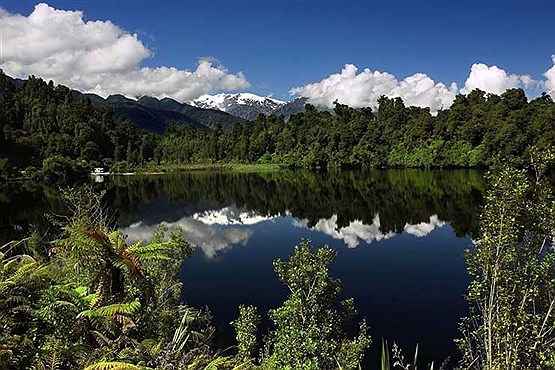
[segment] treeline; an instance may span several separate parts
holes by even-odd
[[[500,162],[521,166],[529,159],[528,148],[533,145],[543,149],[555,145],[555,104],[547,93],[529,102],[521,89],[511,89],[499,96],[475,90],[467,95],[458,95],[451,107],[432,115],[428,108],[406,107],[400,98],[380,97],[376,112],[369,108],[355,109],[336,102],[333,112],[319,110],[307,103],[304,113],[293,115],[287,122],[283,116],[260,116],[253,121],[236,124],[227,132],[220,126],[208,131],[182,124],[168,127],[163,135],[137,129],[129,119],[113,120],[114,112],[109,106],[94,107],[90,100],[77,97],[70,89],[33,77],[25,81],[16,81],[0,72],[0,173],[27,169],[41,169],[55,179],[74,178],[79,171],[101,166],[113,171],[150,168],[166,168],[185,163],[273,163],[297,167],[319,168],[330,167],[369,168],[396,167],[488,167]]]
[[[197,131],[189,127],[176,127],[169,129],[160,142],[159,154],[162,161],[169,162],[235,161],[242,162],[275,163],[313,168],[334,166],[345,167],[467,167],[489,166],[501,162],[522,166],[528,159],[528,148],[533,145],[544,148],[555,144],[555,105],[551,97],[546,94],[529,102],[521,89],[510,89],[500,96],[476,90],[467,95],[458,95],[450,108],[441,111],[434,117],[428,108],[406,107],[400,98],[380,97],[377,111],[373,112],[370,108],[354,109],[336,102],[333,112],[321,111],[307,104],[305,112],[294,115],[287,121],[282,117],[260,115],[256,120],[235,126],[227,133],[222,130],[216,130],[206,133]]]

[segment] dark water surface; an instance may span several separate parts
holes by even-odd
[[[381,338],[398,342],[410,359],[417,342],[422,360],[440,362],[447,356],[457,357],[452,339],[457,337],[457,320],[467,312],[463,296],[468,282],[462,253],[470,244],[477,227],[477,218],[485,185],[481,173],[467,170],[432,171],[390,170],[363,172],[336,172],[282,171],[258,174],[252,173],[199,172],[176,175],[138,177],[111,177],[96,186],[107,190],[107,200],[118,212],[118,225],[131,241],[148,238],[159,225],[181,226],[187,240],[199,247],[191,259],[185,262],[181,275],[184,285],[183,300],[193,306],[208,306],[212,312],[222,346],[233,344],[233,331],[228,323],[237,316],[239,304],[254,304],[264,316],[266,310],[279,306],[288,292],[279,283],[273,271],[272,260],[289,256],[301,238],[309,238],[316,247],[327,243],[339,252],[331,268],[332,274],[343,281],[344,297],[354,297],[359,316],[367,318],[374,342],[368,356],[370,364],[377,365]],[[57,209],[59,202],[53,189],[19,186],[0,193],[0,242],[29,229],[29,223],[39,227],[45,223],[43,214]],[[263,322],[263,331],[270,329],[267,320]]]

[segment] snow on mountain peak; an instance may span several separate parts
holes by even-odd
[[[264,97],[250,93],[239,93],[233,94],[221,93],[213,95],[205,94],[194,100],[188,102],[189,105],[195,106],[200,108],[220,110],[246,119],[254,119],[261,113],[266,115],[270,114],[275,110],[287,104],[287,102],[269,97]]]
[[[286,104],[286,102],[269,97],[270,96],[266,97],[259,96],[255,94],[249,93],[237,93],[239,94],[235,94],[237,101],[240,103],[246,104],[253,101],[258,102],[264,102],[268,100],[280,105]]]

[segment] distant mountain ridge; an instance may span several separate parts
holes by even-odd
[[[302,97],[289,101],[284,101],[268,97],[264,97],[250,93],[239,93],[231,94],[223,93],[212,95],[206,94],[186,103],[182,103],[170,98],[159,99],[154,97],[144,96],[136,100],[117,94],[111,95],[105,98],[93,93],[83,93],[72,89],[73,94],[78,97],[89,98],[94,106],[111,105],[114,110],[114,121],[127,116],[137,127],[162,134],[170,124],[189,125],[204,131],[215,128],[220,124],[225,131],[230,130],[234,124],[256,119],[259,114],[270,115],[282,115],[287,119],[292,115],[304,111],[308,98]],[[6,76],[16,84],[24,84],[25,80],[11,78]]]
[[[291,115],[299,113],[304,112],[305,106],[308,102],[308,98],[304,97],[299,97],[276,109],[270,114],[275,115],[284,115],[287,120]]]
[[[284,115],[287,120],[292,115],[298,113],[303,112],[308,99],[304,97],[297,98],[291,101],[283,101],[269,97],[265,97],[250,93],[240,93],[230,94],[222,93],[213,95],[207,94],[203,95],[198,98],[188,102],[187,104],[201,108],[219,110],[247,120],[254,120],[259,114],[270,115]]]
[[[220,110],[201,108],[182,103],[170,98],[159,99],[152,97],[144,96],[136,100],[131,99],[119,94],[109,96],[105,99],[95,94],[83,93],[74,90],[74,95],[89,98],[94,105],[111,105],[114,110],[114,119],[117,120],[121,117],[125,117],[131,120],[137,127],[148,130],[160,133],[164,132],[169,125],[176,124],[190,125],[200,130],[209,130],[221,125],[225,130],[229,130],[235,123],[239,123],[245,120]]]
[[[248,93],[205,95],[187,103],[182,103],[170,98],[159,99],[154,97],[144,96],[137,100],[131,99],[119,94],[111,95],[106,98],[93,94],[74,91],[74,95],[89,98],[94,105],[111,105],[114,109],[114,119],[117,120],[121,117],[128,117],[137,127],[160,133],[164,132],[168,125],[177,124],[190,125],[200,130],[209,130],[221,125],[224,130],[229,131],[234,124],[256,119],[259,114],[270,115],[284,115],[286,119],[297,113],[303,112],[308,99],[303,97],[289,102],[282,101],[268,97],[262,97],[254,94]]]

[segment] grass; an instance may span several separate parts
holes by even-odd
[[[224,171],[241,172],[245,173],[252,172],[271,172],[278,171],[282,166],[275,164],[262,164],[254,163],[250,164],[240,163],[195,163],[191,164],[185,163],[180,164],[173,164],[151,165],[131,172],[139,174],[148,174],[169,173],[195,171],[209,171],[213,170]]]

